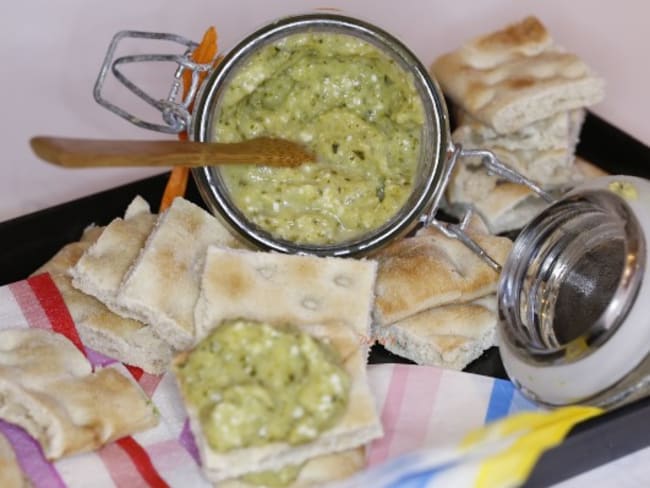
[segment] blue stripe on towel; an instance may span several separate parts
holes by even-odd
[[[387,488],[425,488],[431,486],[430,484],[437,475],[448,470],[457,464],[456,462],[450,462],[445,464],[422,471],[409,474],[405,473],[403,477],[393,481]]]
[[[493,384],[488,406],[485,417],[484,422],[487,423],[497,420],[506,416],[509,414],[512,401],[515,389],[513,384],[509,381],[496,379]]]

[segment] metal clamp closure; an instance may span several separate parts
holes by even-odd
[[[422,218],[424,226],[433,226],[442,232],[445,236],[459,240],[476,254],[497,273],[501,273],[502,265],[495,260],[475,241],[465,232],[472,218],[476,213],[472,205],[468,205],[459,223],[444,222],[436,219],[435,214],[439,206],[442,196],[448,185],[453,171],[459,158],[480,158],[482,163],[488,169],[488,174],[497,176],[511,182],[524,185],[550,204],[557,200],[534,182],[508,166],[499,161],[495,154],[488,150],[476,149],[463,149],[461,144],[454,144],[444,172],[442,175],[441,190],[437,195],[431,207],[431,211]]]
[[[193,62],[190,58],[190,53],[196,48],[198,44],[181,36],[165,33],[159,33],[125,30],[117,33],[113,38],[110,44],[94,87],[94,98],[99,104],[135,125],[139,127],[160,132],[176,134],[185,131],[189,126],[191,117],[189,108],[198,90],[199,84],[199,73],[208,71],[212,68],[212,64],[200,64]],[[155,99],[125,76],[119,69],[121,65],[142,62],[173,62],[178,65],[170,91],[166,99]],[[161,112],[165,125],[145,121],[133,114],[111,103],[102,96],[102,90],[110,69],[116,79],[141,99]],[[184,54],[143,54],[122,56],[114,60],[115,53],[119,43],[126,38],[172,41],[186,47]],[[182,81],[182,75],[188,68],[192,73],[190,86],[185,97],[181,95]]]

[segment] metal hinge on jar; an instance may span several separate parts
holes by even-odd
[[[465,232],[471,219],[475,214],[473,206],[468,205],[463,216],[458,224],[436,220],[435,215],[439,207],[442,196],[449,183],[450,178],[459,158],[480,158],[490,175],[497,176],[502,179],[525,186],[550,204],[556,199],[534,182],[518,172],[499,161],[495,154],[488,150],[476,149],[463,149],[461,144],[453,144],[445,170],[442,175],[442,183],[443,191],[439,192],[432,204],[430,212],[422,217],[421,222],[426,226],[434,226],[448,237],[459,240],[476,254],[493,269],[499,274],[503,266],[495,260],[475,241]]]
[[[193,62],[190,57],[191,52],[197,47],[197,43],[178,35],[170,34],[125,30],[117,33],[112,39],[93,90],[95,100],[104,107],[138,127],[165,133],[175,134],[187,131],[190,121],[190,115],[189,108],[197,93],[199,86],[199,77],[200,73],[209,71],[212,67],[212,63],[202,64]],[[178,65],[174,75],[174,79],[168,95],[166,99],[155,99],[125,76],[120,69],[122,65],[145,62],[172,62]],[[148,122],[108,101],[103,97],[102,92],[109,70],[116,79],[138,97],[162,113],[164,124]],[[139,54],[122,56],[114,59],[116,51],[120,42],[128,38],[169,41],[185,46],[185,52],[181,54]],[[186,70],[190,70],[192,74],[190,85],[186,95],[182,97],[182,75]]]

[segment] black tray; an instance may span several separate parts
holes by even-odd
[[[117,216],[122,215],[127,205],[136,195],[140,195],[153,205],[159,202],[169,173],[164,173],[0,223],[0,285],[24,279],[52,256],[64,245],[78,239],[88,224],[106,225]],[[563,444],[545,453],[526,486],[547,486],[637,450],[650,444],[650,423],[639,420],[650,415],[650,400],[642,400],[625,408],[583,423],[575,429]],[[625,174],[650,178],[650,148],[593,114],[588,113],[581,134],[581,140],[576,151],[579,156],[612,174]],[[470,372],[500,378],[507,378],[497,348],[491,348],[464,370]],[[406,363],[411,362],[393,354],[376,344],[370,352],[369,363]],[[191,180],[185,197],[204,207],[195,185]]]

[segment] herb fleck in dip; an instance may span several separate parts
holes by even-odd
[[[385,223],[403,206],[411,192],[420,152],[420,141],[424,118],[422,104],[410,74],[368,42],[342,34],[315,33],[291,35],[258,51],[232,79],[224,95],[216,123],[215,136],[218,141],[231,142],[266,135],[281,137],[305,143],[318,155],[318,161],[295,168],[272,168],[256,166],[231,167],[220,169],[226,184],[237,207],[253,222],[278,237],[302,244],[336,244],[375,229]]]

